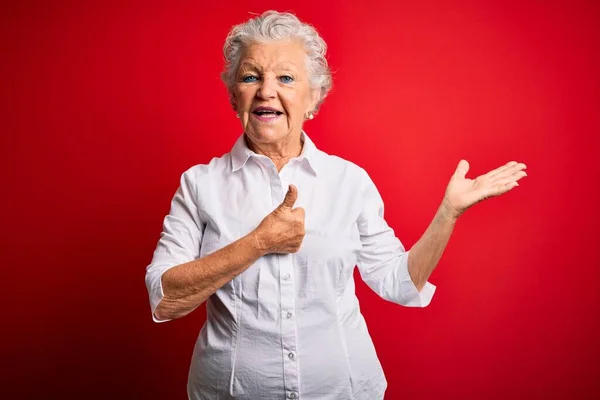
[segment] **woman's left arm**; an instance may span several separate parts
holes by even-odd
[[[408,269],[411,279],[419,292],[422,290],[429,277],[437,265],[449,240],[451,234],[458,216],[449,208],[445,199],[444,199],[428,228],[419,240],[413,246],[408,253]]]
[[[517,181],[527,175],[525,171],[526,165],[512,161],[503,166],[491,171],[472,180],[465,177],[469,169],[469,163],[465,160],[461,160],[447,187],[443,200],[431,223],[423,235],[408,252],[408,270],[411,278],[418,291],[422,290],[439,261],[448,242],[456,222],[460,215],[473,205],[487,198],[498,196],[510,190],[518,185]]]

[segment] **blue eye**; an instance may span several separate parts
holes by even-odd
[[[242,77],[242,81],[245,83],[250,83],[255,82],[257,78],[256,76],[249,75]]]
[[[288,76],[283,76],[279,78],[281,79],[280,80],[284,83],[290,83],[294,81],[294,79],[292,77]]]

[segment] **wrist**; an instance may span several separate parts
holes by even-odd
[[[269,253],[265,238],[261,231],[257,228],[251,232],[248,236],[250,240],[250,244],[257,253],[259,257],[261,257]]]
[[[439,214],[445,219],[451,222],[456,222],[457,219],[461,216],[463,212],[460,211],[451,205],[446,197],[444,197],[439,209]]]

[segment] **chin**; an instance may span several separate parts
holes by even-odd
[[[281,132],[280,130],[272,129],[266,129],[262,129],[249,131],[247,133],[252,139],[262,143],[275,143],[281,140],[287,136],[287,132]]]

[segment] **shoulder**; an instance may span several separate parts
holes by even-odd
[[[342,172],[361,175],[365,172],[361,166],[354,162],[341,157],[336,155],[329,154],[321,150],[317,150],[316,154],[318,158],[319,166],[326,171],[337,172],[337,173]]]
[[[336,155],[332,155],[318,149],[317,157],[318,156],[320,170],[322,170],[328,177],[335,179],[342,179],[346,178],[364,185],[366,181],[370,180],[369,175],[363,167],[356,163]]]
[[[222,177],[223,175],[231,172],[231,164],[230,153],[227,153],[219,157],[212,158],[210,162],[207,163],[197,164],[190,167],[182,173],[182,180],[185,179],[189,181],[196,182],[217,177]]]

